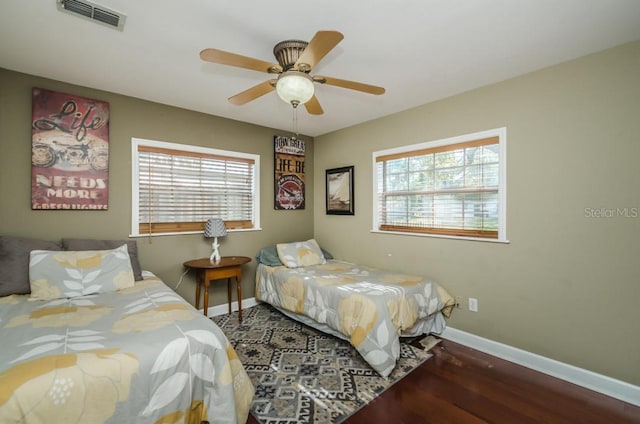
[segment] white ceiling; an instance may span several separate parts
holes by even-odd
[[[243,106],[231,105],[227,98],[270,78],[269,74],[200,61],[199,51],[212,47],[275,63],[272,50],[277,42],[288,39],[310,40],[317,30],[336,30],[344,33],[344,40],[317,65],[311,73],[383,86],[388,91],[379,96],[323,85],[316,85],[316,95],[325,111],[325,115],[311,116],[302,107],[298,114],[299,133],[316,136],[390,114],[624,43],[640,39],[640,0],[325,0],[321,2],[298,0],[92,0],[128,16],[123,32],[57,11],[56,0],[2,0],[0,7],[0,67],[283,130],[292,131],[292,109],[273,92]]]

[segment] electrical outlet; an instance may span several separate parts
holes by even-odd
[[[478,312],[478,300],[475,298],[470,298],[469,297],[468,302],[469,311],[476,312]]]

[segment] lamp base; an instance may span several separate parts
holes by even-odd
[[[209,259],[212,264],[219,263],[221,258],[221,256],[219,252],[219,244],[217,240],[217,237],[215,237],[212,246],[213,251]]]

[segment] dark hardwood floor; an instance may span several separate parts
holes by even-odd
[[[640,407],[632,405],[483,353],[450,341],[444,340],[431,351],[434,356],[347,420],[347,424],[391,423],[396,424],[437,423],[546,423],[607,423],[640,423]],[[247,423],[258,424],[251,415]]]

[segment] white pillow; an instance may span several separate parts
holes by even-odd
[[[34,250],[30,253],[29,276],[31,292],[30,298],[37,300],[48,300],[60,298],[70,298],[85,295],[104,292],[111,292],[134,286],[134,276],[126,244],[115,249],[90,251],[60,251]]]
[[[322,251],[315,239],[311,239],[303,242],[283,243],[277,244],[276,247],[280,261],[286,266],[290,268],[323,264],[327,263]]]

